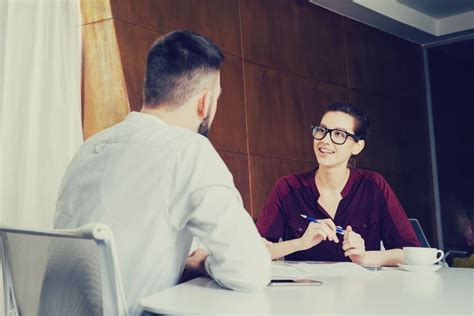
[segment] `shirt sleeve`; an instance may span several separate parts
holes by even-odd
[[[205,263],[205,267],[210,276],[220,285],[230,289],[242,291],[252,291],[261,289],[269,283],[271,272],[271,257],[257,231],[252,219],[244,207],[240,194],[234,185],[232,176],[225,164],[207,139],[196,135],[180,156],[175,181],[181,181],[183,189],[176,203],[183,203],[174,209],[183,210],[183,214],[176,216],[176,227],[182,226],[199,239],[209,252],[209,256]]]
[[[262,210],[259,215],[257,222],[257,228],[261,236],[272,242],[278,242],[283,235],[286,221],[285,219],[282,202],[282,188],[287,185],[284,178],[280,178],[275,184],[272,189],[268,197]]]
[[[401,204],[390,186],[381,175],[376,183],[381,188],[380,205],[381,210],[380,217],[382,238],[385,248],[388,249],[400,248],[412,246],[419,247],[420,244],[404,210]]]

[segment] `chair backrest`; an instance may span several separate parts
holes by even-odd
[[[115,256],[115,249],[112,231],[105,224],[93,223],[71,230],[40,230],[0,226],[0,253],[2,261],[4,288],[5,316],[32,315],[92,315],[128,315],[126,302],[117,260]]]
[[[413,228],[420,243],[422,247],[426,247],[429,248],[430,246],[429,242],[428,241],[418,220],[414,218],[409,218],[409,221]]]

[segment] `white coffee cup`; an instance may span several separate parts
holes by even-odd
[[[407,265],[426,265],[426,266],[435,264],[439,262],[444,256],[444,251],[435,248],[413,247],[403,247],[404,259],[404,263]]]

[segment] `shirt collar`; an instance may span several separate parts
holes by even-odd
[[[348,179],[346,183],[341,192],[342,199],[343,198],[345,198],[349,193],[352,187],[354,181],[356,177],[357,169],[351,168],[350,169],[350,174]],[[309,180],[311,184],[311,188],[313,192],[316,196],[316,198],[319,198],[320,194],[316,186],[315,180],[315,176],[317,169],[317,168],[307,174],[311,176]]]
[[[130,122],[145,123],[145,122],[150,123],[156,124],[169,125],[159,118],[153,115],[140,112],[132,111],[127,116],[125,120]]]

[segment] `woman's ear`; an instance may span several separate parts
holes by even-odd
[[[365,141],[363,140],[359,140],[359,141],[354,143],[351,153],[355,156],[357,155],[364,149],[365,145]]]

